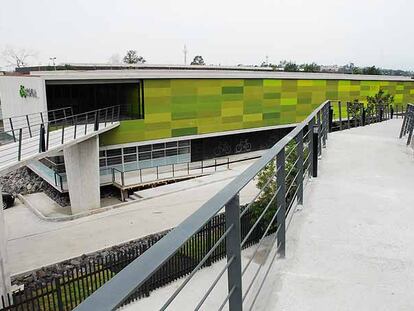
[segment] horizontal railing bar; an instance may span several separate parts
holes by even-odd
[[[246,271],[253,260],[260,247],[272,225],[278,214],[280,210],[281,207],[280,204],[273,216],[269,224],[261,238],[248,262],[245,266],[242,271],[242,277]],[[278,228],[276,231],[277,234],[278,230]]]
[[[256,221],[252,226],[248,233],[246,235],[241,244],[241,247],[243,247],[252,233],[255,229],[258,224],[264,216],[267,211],[273,202],[279,192],[281,188],[280,185],[278,188],[263,211]]]
[[[251,289],[257,277],[263,266],[266,261],[262,262],[261,262],[252,279],[246,291],[243,296],[242,300],[244,303],[244,301]],[[281,226],[278,226],[278,227],[274,235],[273,241],[272,242],[270,247],[269,245],[269,249],[266,253],[266,254],[265,258],[270,252],[277,239],[277,233],[278,233]]]
[[[271,181],[273,181],[275,182],[274,178],[278,171],[278,168],[269,178],[265,185],[263,186],[251,201],[243,211],[241,212],[240,217],[242,217],[250,208],[255,202],[255,201],[260,195],[269,185]]]
[[[296,159],[296,160],[289,171],[285,176],[286,179],[292,172],[296,167],[297,162],[298,164],[299,158]]]
[[[279,249],[282,244],[276,248],[275,253],[272,258],[271,262],[269,263],[269,267],[268,267],[260,285],[258,291],[257,291],[254,299],[251,305],[250,306],[249,310],[252,310],[253,307],[260,292],[262,288],[265,281],[266,280],[271,267],[273,266],[274,261],[276,258]]]
[[[285,198],[287,197],[290,191],[294,184],[294,183],[299,175],[300,171],[299,170],[290,184],[288,188],[288,189],[285,194]]]
[[[235,227],[232,223],[223,234],[217,241],[210,250],[203,258],[193,270],[190,274],[178,288],[170,297],[167,301],[160,309],[161,311],[166,310],[166,309],[185,286],[191,279],[195,274],[207,260],[220,244],[226,237],[230,231]]]
[[[235,290],[236,288],[237,287],[233,286],[226,297],[224,301],[219,308],[218,311],[221,311],[223,309],[227,302],[228,301]]]
[[[234,254],[227,262],[227,263],[220,272],[212,284],[209,288],[206,293],[202,298],[198,305],[195,308],[195,310],[199,310],[207,298],[218,282],[221,278],[224,273],[231,264],[235,258]]]
[[[278,142],[238,176],[217,193],[164,237],[157,242],[156,246],[150,248],[138,258],[123,269],[97,291],[86,299],[76,310],[89,310],[94,309],[103,310],[112,310],[122,305],[125,300],[150,277],[154,274],[157,269],[176,253],[179,248],[193,235],[196,233],[234,197],[242,189],[295,137],[306,126],[329,101],[323,103],[289,133]]]

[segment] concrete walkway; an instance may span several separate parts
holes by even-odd
[[[320,162],[319,177],[310,181],[305,190],[305,205],[296,210],[288,226],[285,259],[277,259],[252,310],[321,311],[390,310],[408,311],[414,310],[414,207],[413,200],[414,178],[414,161],[413,150],[405,146],[405,140],[397,140],[401,123],[401,119],[330,134],[327,147]],[[173,303],[171,310],[193,310],[224,265],[224,260],[199,271]],[[151,293],[150,297],[139,300],[125,307],[125,311],[158,309],[184,280],[182,279]],[[205,310],[217,310],[226,295],[227,286],[225,273],[203,306]],[[243,279],[243,292],[247,289],[253,274],[264,261],[263,255],[271,243],[259,252]],[[272,256],[274,247],[244,305],[244,310],[250,310],[252,300]],[[246,264],[252,253],[252,248],[242,252],[242,266]]]
[[[305,200],[305,206],[301,212],[297,212],[288,231],[286,259],[277,261],[257,306],[257,310],[375,310],[414,310],[414,205],[413,200],[414,178],[414,163],[413,150],[405,146],[405,140],[397,140],[402,121],[399,119],[365,127],[348,130],[331,134],[326,151],[320,165],[319,177],[312,182]]]
[[[236,164],[232,164],[231,169],[211,175],[151,189],[140,191],[140,196],[145,199],[112,210],[74,220],[62,222],[52,222],[41,220],[27,208],[21,204],[5,211],[5,218],[8,231],[8,250],[11,274],[14,275],[102,249],[175,227],[250,165],[253,161],[247,161]],[[257,190],[253,182],[241,194],[241,201],[247,202],[255,195]]]

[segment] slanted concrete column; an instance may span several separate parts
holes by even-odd
[[[99,163],[99,140],[98,136],[94,136],[94,137],[82,142],[66,148],[63,150],[64,156],[69,194],[71,203],[71,208],[72,214],[75,214],[98,208],[100,207],[100,186]]]
[[[5,224],[2,195],[1,194],[1,184],[0,187],[0,297],[1,295],[5,296],[6,293],[10,293],[11,289],[10,270],[9,271],[7,252],[7,234]],[[1,298],[0,300],[0,308],[1,306]]]

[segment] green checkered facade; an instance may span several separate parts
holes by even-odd
[[[364,102],[367,96],[375,94],[381,89],[395,96],[395,104],[403,104],[414,101],[414,82],[337,80],[239,79],[160,79],[158,80],[144,80],[145,119],[141,120],[122,121],[118,128],[101,136],[101,145],[114,145],[141,141],[202,134],[288,124],[300,122],[325,100],[339,100],[345,102],[357,99]]]

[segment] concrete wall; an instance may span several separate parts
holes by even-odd
[[[6,230],[4,217],[4,213],[2,205],[3,204],[1,192],[1,184],[0,187],[0,296],[6,293],[10,292],[11,285],[10,278],[10,272],[8,268],[7,247],[7,234]],[[0,305],[1,307],[1,302]]]
[[[46,111],[47,109],[45,86],[44,80],[40,77],[22,76],[0,76],[0,102],[3,118],[4,119],[16,116],[20,116],[39,112]],[[23,98],[20,94],[20,86],[32,89],[36,91],[37,97],[28,96]],[[4,122],[5,129],[10,131],[10,126],[8,122]]]
[[[66,148],[63,150],[67,177],[67,181],[71,205],[72,214],[75,214],[98,208],[100,207],[100,185],[99,162],[99,137],[95,136],[85,141]]]

